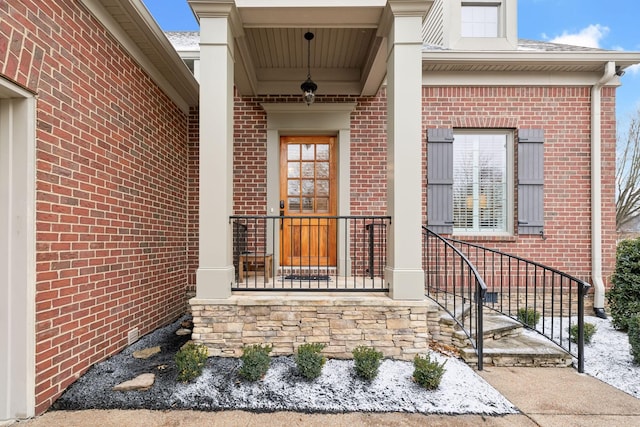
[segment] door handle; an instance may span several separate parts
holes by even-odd
[[[284,200],[280,200],[279,204],[280,208],[280,217],[283,217],[285,214],[285,209],[284,211],[285,204]],[[283,224],[284,220],[282,219],[281,218],[280,225],[280,230],[283,230]]]

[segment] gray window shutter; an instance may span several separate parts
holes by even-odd
[[[523,235],[530,234],[542,234],[544,227],[544,195],[543,191],[544,181],[544,129],[518,129],[518,233]]]
[[[428,183],[427,208],[427,220],[429,228],[437,234],[452,234],[453,228],[453,130],[449,128],[429,128],[427,134],[428,141],[427,154],[427,179]]]

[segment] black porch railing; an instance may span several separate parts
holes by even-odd
[[[229,217],[233,227],[233,260],[236,273],[236,280],[232,287],[232,291],[316,291],[339,292],[388,292],[388,286],[384,280],[384,271],[386,264],[387,227],[392,219],[387,216],[263,216],[238,215]]]
[[[451,315],[453,319],[469,339],[476,351],[478,371],[483,369],[483,300],[487,288],[482,277],[474,266],[461,251],[441,236],[423,226],[423,268],[425,272],[425,285],[427,295]]]
[[[552,268],[515,256],[474,244],[453,239],[445,239],[449,244],[454,247],[470,261],[483,278],[487,288],[484,304],[487,308],[499,312],[519,321],[528,328],[544,336],[576,358],[578,371],[584,373],[584,298],[590,286],[584,281]],[[527,322],[526,311],[538,313],[540,319],[536,322]],[[575,342],[571,339],[569,328],[575,324],[578,328],[578,336]]]

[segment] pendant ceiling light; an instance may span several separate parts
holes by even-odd
[[[315,92],[318,86],[311,78],[310,71],[310,43],[314,36],[313,32],[306,32],[303,37],[308,41],[307,54],[307,66],[308,70],[307,79],[302,83],[300,87],[303,92],[303,97],[307,105],[311,105],[314,101],[315,97]]]

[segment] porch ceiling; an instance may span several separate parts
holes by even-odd
[[[300,84],[307,78],[307,42],[304,38],[305,32],[312,31],[315,36],[311,43],[310,73],[312,78],[318,85],[317,95],[375,95],[386,76],[386,40],[378,29],[384,25],[386,0],[361,1],[349,0],[343,1],[307,2],[316,6],[300,6],[300,2],[262,2],[235,0],[234,36],[236,53],[235,84],[242,95],[253,95],[300,94]]]

